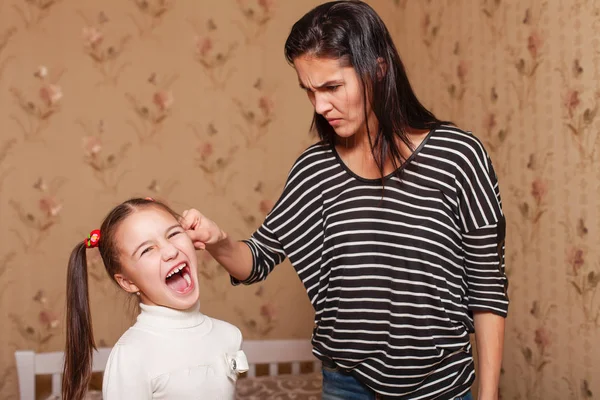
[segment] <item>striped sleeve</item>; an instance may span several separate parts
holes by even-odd
[[[505,238],[506,228],[505,217],[502,211],[501,199],[498,180],[490,159],[480,142],[473,138],[473,143],[466,152],[465,161],[457,174],[456,179],[460,217],[462,230],[462,242],[464,253],[464,264],[468,289],[468,308],[473,311],[486,311],[505,317],[507,316],[509,302],[507,294],[508,281],[505,272]]]
[[[323,239],[321,188],[328,184],[328,179],[321,176],[332,168],[322,145],[314,145],[307,149],[299,158],[291,169],[281,196],[263,223],[245,243],[249,246],[253,259],[253,266],[250,276],[245,281],[241,282],[232,277],[232,284],[252,284],[263,280],[271,273],[275,266],[281,263],[288,257],[293,264],[305,264],[310,266],[304,270],[298,271],[299,277],[304,281],[317,267],[319,263]],[[314,275],[309,283],[318,282],[318,276]]]
[[[240,281],[232,276],[231,281],[234,286],[241,284],[249,285],[264,280],[273,269],[284,260],[286,256],[282,246],[277,237],[268,226],[268,218],[257,230],[251,238],[243,241],[250,249],[252,256],[253,264],[250,276],[245,281]]]

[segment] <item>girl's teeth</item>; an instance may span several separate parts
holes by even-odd
[[[183,277],[189,286],[191,283],[191,278],[189,274],[185,273],[183,276]]]
[[[167,275],[167,278],[169,278],[175,274],[183,270],[187,265],[188,264],[184,264],[180,267],[175,268],[172,272]]]

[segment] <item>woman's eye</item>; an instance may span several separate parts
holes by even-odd
[[[333,86],[328,86],[327,89],[332,92],[336,91],[336,89],[337,89],[341,86],[339,85],[335,85]]]

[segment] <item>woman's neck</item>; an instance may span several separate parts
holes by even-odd
[[[371,147],[376,146],[375,139],[377,130],[371,129],[370,136],[366,133],[357,133],[352,136],[344,138],[336,137],[336,150],[348,168],[361,177],[369,179],[374,179],[381,178],[382,172],[373,154],[378,154],[381,148],[381,142],[372,151]],[[419,129],[409,128],[406,132],[406,136],[410,143],[410,147],[396,136],[396,145],[403,160],[408,159],[425,138],[430,131],[426,129]],[[400,160],[393,161],[391,151],[383,159],[383,176],[387,176],[394,171],[400,166]]]

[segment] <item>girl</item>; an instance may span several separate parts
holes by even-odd
[[[112,349],[103,378],[103,398],[107,400],[130,399],[233,399],[237,373],[247,369],[246,359],[240,348],[242,340],[241,333],[235,326],[203,315],[200,311],[196,253],[193,244],[179,223],[177,216],[168,206],[148,198],[129,200],[114,208],[106,217],[99,230],[92,231],[89,237],[74,248],[69,261],[67,277],[67,331],[63,386],[63,400],[80,400],[85,396],[91,375],[92,353],[95,347],[89,306],[86,249],[97,246],[108,274],[125,291],[138,297],[141,311],[135,324],[124,333]]]
[[[316,311],[312,341],[315,355],[323,361],[323,400],[366,400],[384,398],[431,400],[470,399],[475,372],[469,334],[475,332],[478,353],[479,400],[497,400],[505,320],[508,311],[507,280],[504,271],[504,243],[505,223],[497,178],[487,153],[475,136],[438,119],[418,101],[390,35],[381,19],[369,5],[359,1],[338,1],[322,4],[304,15],[292,28],[285,45],[286,60],[295,68],[300,86],[314,107],[313,126],[322,141],[308,148],[293,165],[282,194],[272,211],[251,238],[238,243],[195,209],[184,213],[184,226],[197,247],[205,247],[231,275],[234,284],[251,284],[265,279],[275,266],[288,257],[298,274]]]

